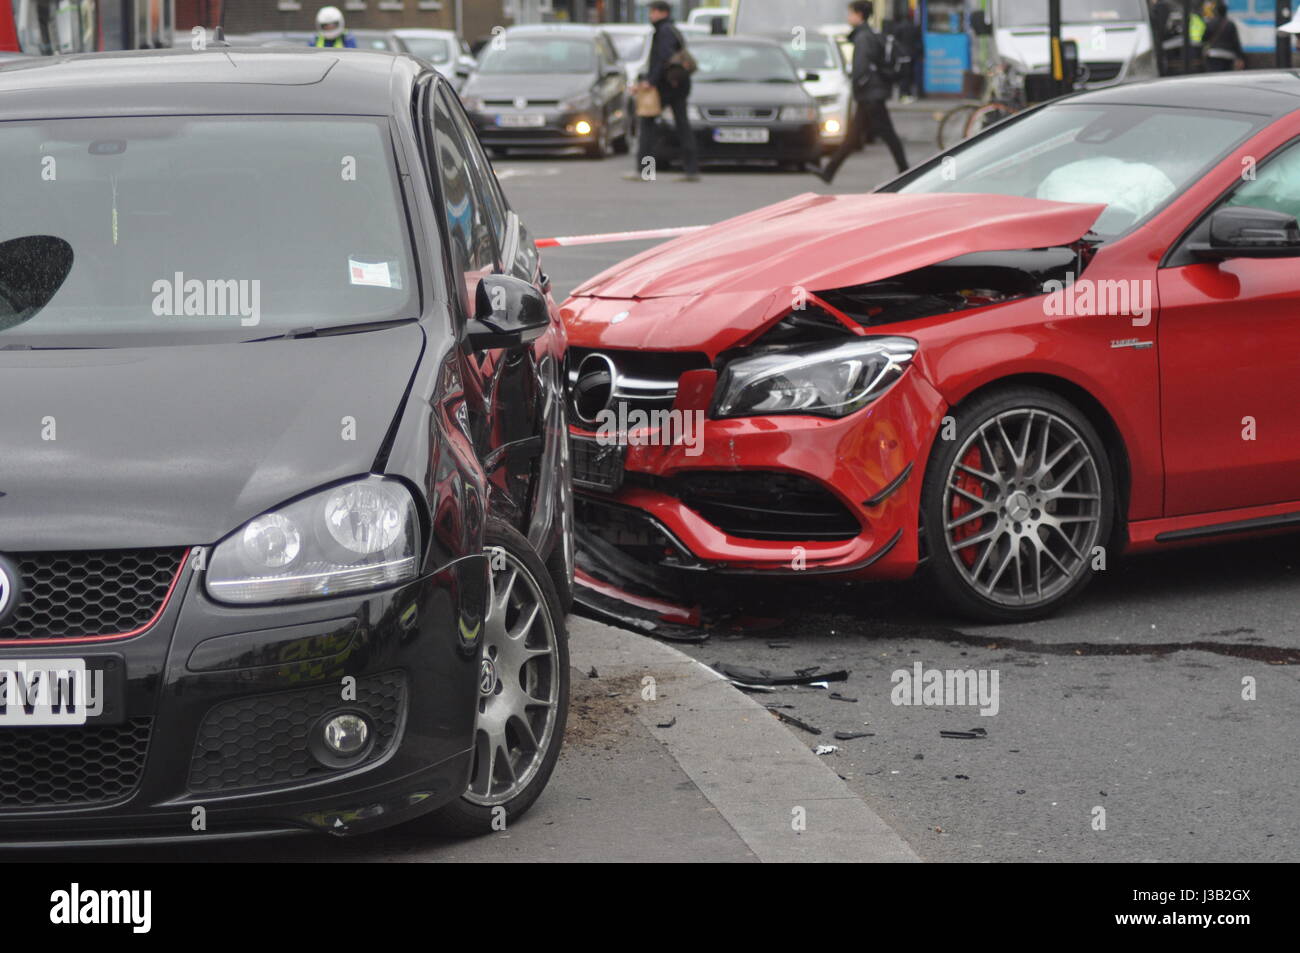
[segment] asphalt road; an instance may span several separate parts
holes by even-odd
[[[705,663],[724,662],[788,671],[812,666],[850,669],[849,681],[820,689],[785,690],[763,698],[823,732],[819,737],[793,729],[806,744],[839,746],[823,759],[927,860],[1244,861],[1300,860],[1300,568],[1299,537],[1288,536],[1255,543],[1215,547],[1112,562],[1081,601],[1053,620],[1017,627],[976,628],[936,612],[922,583],[896,585],[795,582],[720,587],[706,609],[740,618],[716,628],[708,644],[681,647]],[[891,166],[882,146],[874,146],[845,165],[832,190],[809,174],[707,169],[701,183],[680,183],[670,173],[651,183],[622,181],[632,160],[512,159],[495,164],[512,203],[539,237],[710,223],[806,191],[863,191],[889,178]],[[974,708],[893,705],[891,672],[925,668],[997,671],[1000,699],[998,714],[983,716]],[[543,261],[560,298],[584,278],[650,245],[638,242],[548,250]],[[984,738],[943,738],[940,730],[984,729]],[[835,730],[873,732],[871,737],[836,742]],[[1256,680],[1256,700],[1242,699],[1245,678]],[[915,161],[930,151],[919,141],[909,146]],[[830,690],[858,701],[832,700]]]

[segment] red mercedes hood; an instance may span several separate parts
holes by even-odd
[[[874,194],[830,196],[807,193],[660,245],[609,269],[577,288],[573,295],[612,298],[650,298],[712,293],[785,289],[796,284],[813,291],[866,283],[973,252],[1047,247],[1074,242],[1088,231],[1105,206],[1068,204],[1027,198],[978,194]]]
[[[809,193],[732,219],[653,248],[611,268],[581,285],[563,307],[571,343],[583,347],[634,348],[704,351],[714,357],[788,311],[794,286],[813,292],[873,282],[970,253],[1068,245],[1086,234],[1105,207],[982,194],[880,194],[826,196]]]

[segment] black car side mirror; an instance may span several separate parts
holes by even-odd
[[[1231,258],[1279,258],[1300,257],[1300,226],[1294,216],[1274,210],[1243,206],[1220,208],[1212,214],[1209,224],[1209,241],[1189,244],[1188,249],[1196,258],[1206,261],[1219,261]]]
[[[466,336],[471,349],[477,351],[500,348],[516,348],[532,342],[542,335],[550,325],[550,317],[546,299],[537,289],[527,282],[511,276],[495,274],[484,277],[479,283],[476,294],[475,315],[466,324]]]
[[[819,72],[806,70],[802,72],[802,80],[805,82],[816,82],[820,81],[820,76]]]

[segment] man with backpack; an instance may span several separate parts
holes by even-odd
[[[868,130],[887,145],[900,173],[909,168],[903,146],[894,128],[886,105],[891,93],[893,78],[886,41],[871,28],[868,21],[874,9],[870,0],[854,0],[848,6],[848,21],[853,28],[850,39],[853,44],[852,84],[856,107],[851,125],[843,142],[818,174],[828,185],[832,182],[839,168],[867,134]]]
[[[684,169],[683,181],[699,181],[699,174],[696,144],[687,113],[687,105],[695,63],[680,33],[672,22],[670,5],[664,0],[654,0],[647,6],[654,31],[649,54],[648,71],[637,89],[644,91],[651,87],[658,91],[662,110],[671,111],[680,148],[680,154]],[[646,157],[654,155],[657,117],[641,116],[640,123],[638,173],[627,175],[627,179],[641,179]]]

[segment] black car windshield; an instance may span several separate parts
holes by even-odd
[[[478,73],[485,74],[592,73],[596,68],[596,54],[593,42],[586,39],[558,37],[520,37],[507,34],[489,44],[483,53]]]
[[[379,119],[275,116],[254,118],[198,117],[99,118],[0,123],[0,347],[110,347],[182,342],[253,340],[291,331],[419,318],[413,266],[386,125]]]
[[[1148,19],[1145,0],[1061,0],[1062,20],[1064,24],[1123,22],[1139,22]],[[1023,0],[1001,0],[994,17],[994,26],[998,28],[1017,28],[1047,25],[1047,3],[1028,3]]]
[[[799,78],[791,61],[777,45],[723,41],[719,42],[690,44],[690,49],[699,64],[693,79],[697,82],[780,82],[799,83]]]
[[[1264,120],[1244,114],[1147,106],[1086,103],[1052,105],[1010,121],[946,155],[915,176],[886,186],[882,190],[909,193],[979,193],[1022,196],[1065,202],[1105,204],[1106,209],[1092,229],[1102,239],[1115,237],[1146,221],[1160,207],[1192,184],[1226,153],[1258,129]]]
[[[417,37],[403,36],[402,41],[412,55],[437,65],[448,63],[452,58],[451,45],[447,39],[436,37]]]

